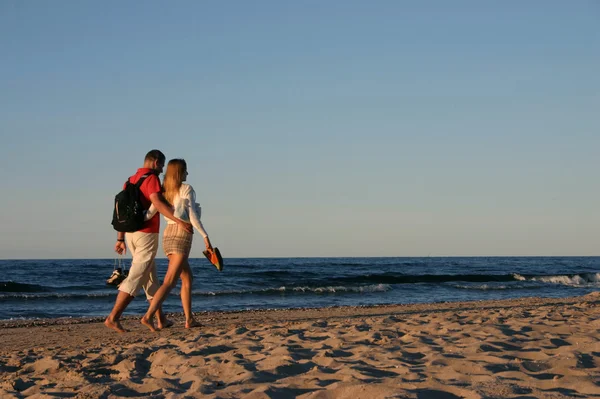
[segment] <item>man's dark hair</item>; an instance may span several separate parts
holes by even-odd
[[[166,158],[165,155],[159,150],[155,149],[148,152],[145,157],[145,161],[154,161],[165,162]]]

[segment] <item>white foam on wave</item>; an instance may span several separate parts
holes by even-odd
[[[491,290],[505,290],[514,288],[515,287],[510,287],[506,285],[492,285],[484,284],[470,285],[456,284],[452,286],[456,287],[455,288],[471,290],[480,290],[484,291]]]
[[[337,286],[315,287],[292,287],[288,288],[284,286],[279,288],[279,291],[286,292],[286,291],[301,292],[310,292],[322,294],[323,293],[329,293],[352,292],[357,293],[380,292],[385,292],[391,290],[391,286],[388,284],[374,284],[376,285],[371,285],[355,287]]]
[[[113,296],[116,294],[112,293],[101,292],[99,293],[12,293],[0,294],[0,299],[6,300],[13,299],[37,300],[50,299],[55,299],[70,298],[74,299],[83,298],[101,298]]]
[[[569,286],[600,286],[600,273],[585,273],[571,276],[565,275],[541,276],[526,278],[518,274],[513,275],[516,280],[523,281],[536,281],[545,283],[566,285]]]
[[[295,287],[289,287],[283,286],[276,288],[265,288],[261,290],[241,290],[219,291],[212,291],[206,292],[194,291],[192,295],[204,295],[211,296],[248,294],[248,295],[264,293],[264,294],[283,293],[312,293],[321,294],[344,293],[360,293],[381,292],[385,292],[392,289],[391,285],[387,284],[373,284],[375,285],[360,286],[356,287],[336,286],[312,287],[307,286]]]

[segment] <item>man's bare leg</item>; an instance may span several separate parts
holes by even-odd
[[[131,302],[134,297],[124,292],[119,291],[115,304],[112,311],[106,319],[104,323],[106,327],[113,329],[119,333],[123,333],[127,331],[122,326],[120,323],[120,318],[124,311]]]

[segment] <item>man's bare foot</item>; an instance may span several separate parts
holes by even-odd
[[[159,319],[158,319],[157,323],[158,329],[162,329],[167,328],[173,326],[174,323],[172,321],[165,318],[163,320]]]
[[[154,326],[153,320],[152,318],[148,319],[145,315],[140,321],[143,325],[149,328],[152,332],[156,332],[157,331],[155,327]]]
[[[201,327],[201,324],[193,319],[186,321],[185,326],[186,329],[192,328]]]
[[[105,326],[114,330],[119,333],[123,333],[127,331],[122,326],[119,321],[113,321],[108,318],[107,318],[104,323]]]

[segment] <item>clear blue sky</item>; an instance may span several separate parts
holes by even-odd
[[[599,255],[600,221],[600,2],[596,1],[213,1],[68,1],[46,2],[7,0],[0,2],[0,167],[4,175],[0,211],[0,258],[111,258],[115,234],[110,224],[113,197],[125,179],[141,165],[146,151],[159,147],[169,158],[185,157],[203,209],[203,220],[213,242],[227,257],[334,256]],[[202,243],[198,236],[191,256],[201,257]]]

